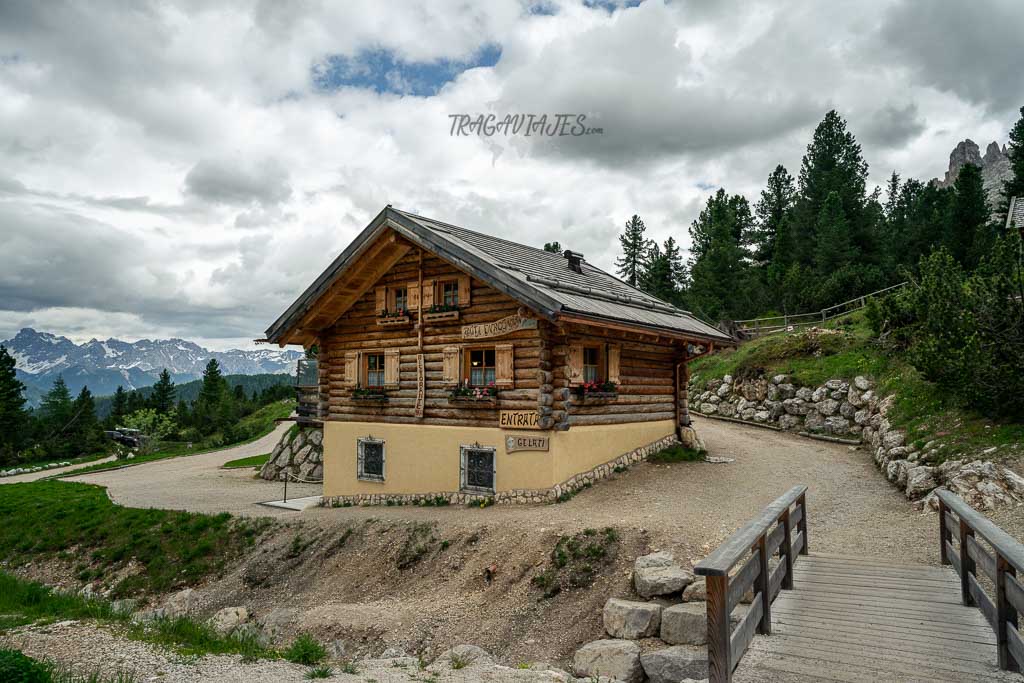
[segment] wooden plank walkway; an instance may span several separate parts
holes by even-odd
[[[813,553],[802,557],[794,568],[794,590],[783,590],[772,605],[772,636],[756,635],[734,674],[734,681],[1011,681],[1022,683],[1024,676],[998,670],[995,635],[979,608],[962,606],[959,577],[951,568],[895,564],[885,561]]]

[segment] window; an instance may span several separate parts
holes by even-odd
[[[403,312],[408,311],[408,290],[404,287],[400,287],[393,290],[394,294],[393,311],[396,312]]]
[[[459,304],[459,290],[458,281],[453,280],[451,281],[445,281],[441,283],[441,302],[444,306],[457,307]]]
[[[460,447],[461,463],[461,487],[465,490],[484,492],[493,492],[495,485],[495,448],[491,447],[471,446],[465,446]]]
[[[385,456],[384,441],[368,437],[357,439],[357,478],[365,480],[384,481],[384,462]]]
[[[383,388],[385,381],[385,369],[384,354],[371,353],[366,355],[366,371],[365,375],[367,388]]]
[[[492,347],[491,349],[473,349],[469,351],[469,367],[468,378],[470,386],[475,386],[484,387],[492,385],[495,381],[495,351]]]
[[[584,347],[583,352],[583,382],[596,382],[602,379],[600,376],[600,349],[597,347]]]

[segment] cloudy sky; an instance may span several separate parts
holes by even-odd
[[[181,336],[218,348],[248,346],[385,204],[537,245],[555,238],[601,267],[612,268],[620,227],[633,212],[642,215],[653,237],[688,241],[687,228],[710,192],[720,186],[754,200],[771,169],[781,161],[794,173],[814,126],[831,107],[840,111],[863,146],[874,183],[882,184],[890,171],[925,179],[943,174],[951,148],[962,138],[1003,143],[1024,99],[1024,50],[1020,42],[1024,6],[1019,0],[770,2],[647,0],[637,6],[559,1],[320,2],[40,2],[0,0],[0,340],[29,325],[78,339]],[[602,134],[548,138],[451,136],[452,114],[583,114]]]

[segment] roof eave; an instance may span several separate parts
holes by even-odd
[[[632,329],[639,333],[667,335],[680,339],[732,346],[737,344],[736,340],[724,334],[720,337],[669,327],[644,324],[612,317],[578,312],[566,308],[559,317],[562,321],[594,324],[600,326],[612,323],[619,327],[623,327]]]

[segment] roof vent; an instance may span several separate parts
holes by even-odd
[[[567,260],[570,269],[577,273],[582,273],[582,268],[583,254],[578,252],[574,252],[570,250],[564,250],[563,255]]]

